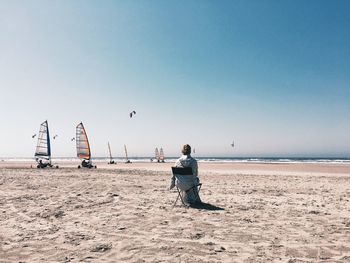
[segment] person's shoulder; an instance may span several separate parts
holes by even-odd
[[[183,159],[182,158],[181,156],[180,158],[179,158],[176,160],[175,165],[176,165],[180,164]]]
[[[182,160],[183,160],[183,156],[182,156],[178,158],[177,161],[178,162]]]

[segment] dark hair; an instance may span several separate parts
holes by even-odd
[[[188,155],[191,154],[191,146],[187,144],[186,144],[185,145],[184,144],[182,148],[182,152],[184,155]]]

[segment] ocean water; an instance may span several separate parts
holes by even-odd
[[[268,157],[236,157],[232,158],[226,157],[197,157],[193,156],[200,162],[205,163],[287,163],[311,163],[318,164],[316,163],[333,164],[350,164],[350,158],[290,158]],[[0,158],[0,161],[13,162],[31,162],[35,161],[35,158],[11,157],[13,158]],[[75,157],[53,157],[52,160],[54,162],[79,162],[79,159]],[[153,157],[130,157],[129,160],[136,163],[147,163],[151,162],[151,158],[153,158],[153,162],[156,162]],[[97,163],[109,163],[109,158],[105,157],[97,157],[92,160]],[[179,157],[170,157],[165,159],[165,162],[169,162],[171,163],[176,161]],[[114,158],[115,161],[120,163],[125,162],[125,158]]]

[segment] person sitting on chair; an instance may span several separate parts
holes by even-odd
[[[48,166],[48,163],[42,163],[44,162],[40,159],[38,164],[38,168],[44,168]]]
[[[198,185],[199,184],[198,171],[198,165],[196,159],[194,159],[191,155],[191,146],[187,144],[184,144],[182,148],[182,153],[183,155],[176,161],[175,166],[176,167],[181,167],[186,168],[184,167],[189,167],[192,169],[192,173],[195,178],[195,180],[194,184]],[[191,197],[189,192],[185,197],[189,203],[196,202],[200,202],[200,200],[196,200],[196,198],[193,198],[191,194]],[[171,182],[170,189],[174,188],[176,182],[174,174],[171,180]],[[199,198],[198,194],[197,195]]]

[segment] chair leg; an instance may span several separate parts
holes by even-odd
[[[196,199],[197,200],[200,202],[201,202],[200,195],[199,197],[199,192],[201,189],[202,184],[199,184],[192,187],[185,192],[188,192],[193,191]],[[189,205],[185,203],[183,195],[182,196],[181,191],[176,185],[176,187],[178,194],[178,195],[173,205],[173,209],[175,207],[180,196],[181,201],[184,206],[188,208],[189,206]]]
[[[183,201],[180,190],[179,191],[178,187],[176,187],[178,194],[178,195],[174,204],[173,206],[174,208],[179,198],[179,196],[183,204]]]
[[[173,209],[174,208],[179,198],[179,194],[178,193],[176,200],[173,205]]]
[[[197,184],[199,185],[196,185],[191,188],[194,193],[195,196],[197,201],[201,202],[200,195],[199,197],[199,192],[201,188],[202,184]]]
[[[184,200],[184,196],[182,195],[180,189],[179,191],[179,195],[183,206],[184,204],[185,207],[189,207],[188,206],[185,202]]]
[[[178,193],[178,195],[176,200],[173,206],[174,208],[180,196],[180,198],[182,203],[185,207],[189,207],[188,206],[184,201],[183,197],[179,188],[177,187],[176,186]]]

